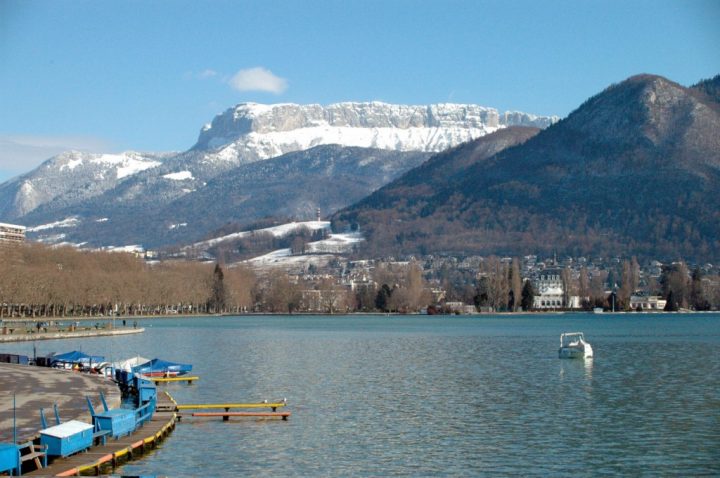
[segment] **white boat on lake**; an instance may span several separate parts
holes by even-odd
[[[590,344],[584,340],[584,336],[582,332],[575,332],[571,333],[565,333],[561,334],[560,339],[559,358],[593,358],[593,350]]]

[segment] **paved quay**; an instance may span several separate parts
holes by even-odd
[[[148,451],[153,449],[173,431],[176,423],[175,402],[170,396],[164,393],[158,393],[158,408],[151,420],[127,436],[116,439],[108,439],[105,445],[94,446],[85,452],[79,453],[66,458],[57,458],[46,468],[33,471],[26,474],[28,476],[54,476],[103,475],[113,469],[118,465],[131,459],[138,458]]]
[[[135,334],[142,333],[146,330],[143,328],[124,328],[120,329],[92,329],[88,330],[35,332],[29,333],[16,333],[0,335],[0,343],[15,342],[25,342],[41,340],[54,340],[59,339],[82,338],[105,336],[113,336]]]
[[[120,404],[120,391],[114,382],[103,376],[50,368],[0,363],[0,442],[13,442],[13,395],[15,395],[17,437],[18,443],[37,437],[41,426],[39,409],[44,407],[49,426],[55,423],[53,404],[58,404],[60,418],[63,422],[75,419],[90,423],[91,419],[85,397],[90,396],[94,404],[98,404],[100,391],[104,393],[109,406],[116,407]]]

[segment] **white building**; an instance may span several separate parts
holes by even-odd
[[[577,296],[570,296],[567,304],[565,301],[564,287],[561,275],[559,270],[551,269],[542,272],[534,282],[535,294],[533,302],[533,308],[537,309],[580,308],[580,298]]]
[[[26,227],[24,226],[2,223],[0,223],[0,243],[5,243],[9,242],[14,243],[23,243],[25,240],[25,235]]]
[[[632,295],[630,299],[630,307],[634,310],[640,308],[643,310],[664,310],[667,301],[658,296],[644,296]]]

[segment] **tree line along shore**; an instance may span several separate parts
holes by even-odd
[[[505,312],[532,311],[535,293],[532,280],[522,276],[519,259],[505,261],[495,257],[484,259],[474,272],[441,269],[434,277],[429,276],[418,261],[377,262],[367,274],[333,273],[332,269],[297,275],[276,269],[257,271],[240,264],[226,265],[188,260],[149,262],[128,253],[80,250],[72,247],[49,247],[35,242],[9,247],[0,247],[0,262],[4,270],[0,277],[0,319],[24,318],[145,317],[218,314],[265,313],[350,313],[354,312],[411,313],[426,310],[430,313],[458,312],[457,303],[482,311]],[[613,305],[615,310],[631,310],[630,296],[639,288],[639,265],[633,260],[624,262],[618,278],[621,286],[609,294],[606,288],[608,274],[590,274],[582,268],[574,276],[568,268],[561,271],[564,294],[563,303],[555,310],[569,310],[570,295],[579,296],[579,307],[586,310]],[[681,262],[668,265],[658,283],[649,286],[668,300],[669,310],[707,310],[717,308],[719,295],[707,287],[708,282]]]

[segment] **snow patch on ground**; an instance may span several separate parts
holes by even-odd
[[[350,252],[354,246],[356,244],[364,240],[363,236],[358,232],[353,233],[331,234],[328,238],[323,240],[314,242],[307,244],[307,251],[311,253],[343,253]]]
[[[297,255],[291,255],[290,249],[282,249],[245,261],[249,266],[257,269],[270,268],[268,267],[295,268],[303,269],[312,264],[318,266],[323,266],[327,264],[336,257],[331,254]]]
[[[53,234],[55,235],[44,236],[36,239],[40,242],[43,243],[48,243],[54,246],[55,246],[59,245],[57,243],[64,244],[59,241],[62,241],[66,236],[66,234]]]
[[[133,175],[137,173],[160,165],[162,163],[155,161],[129,161],[126,165],[117,169],[117,179],[121,179],[125,177]]]
[[[140,245],[126,245],[124,246],[109,246],[101,249],[103,250],[111,252],[139,253],[144,253],[144,248]]]
[[[293,222],[285,224],[252,231],[243,231],[200,242],[194,244],[193,247],[210,247],[222,242],[244,238],[256,233],[268,233],[272,234],[276,237],[284,237],[292,232],[304,227],[312,231],[323,229],[330,229],[330,221],[305,221],[303,222]]]
[[[83,163],[83,159],[81,158],[77,158],[79,159],[72,159],[68,160],[68,162],[60,167],[60,171],[62,171],[66,169],[73,170],[78,166],[82,164]]]
[[[181,171],[179,172],[166,174],[161,177],[172,180],[183,180],[194,179],[192,172],[185,170],[187,171]]]
[[[137,173],[160,165],[160,162],[146,159],[141,154],[133,152],[127,152],[119,154],[103,154],[91,161],[97,164],[103,164],[116,167],[116,178],[121,179],[133,175]]]
[[[260,269],[264,267],[281,267],[289,269],[294,269],[298,268],[303,269],[312,264],[318,266],[324,266],[338,254],[346,253],[351,251],[354,245],[364,240],[363,236],[358,232],[350,233],[332,234],[326,239],[306,244],[306,249],[307,253],[299,255],[292,255],[291,249],[281,249],[249,260],[244,262],[252,267]]]
[[[72,216],[56,222],[26,228],[26,232],[35,232],[52,229],[59,228],[63,228],[76,227],[80,223],[80,219],[76,216]]]

